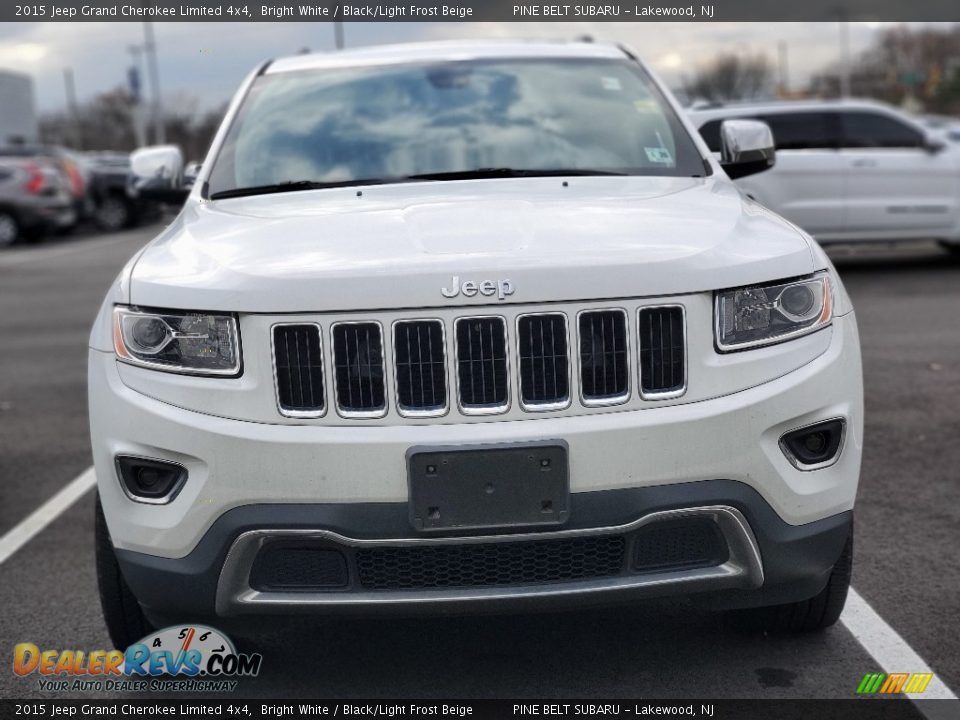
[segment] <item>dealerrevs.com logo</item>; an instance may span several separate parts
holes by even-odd
[[[238,677],[255,677],[259,672],[263,657],[258,653],[238,653],[231,640],[218,630],[206,626],[192,625],[188,626],[172,626],[148,635],[124,650],[42,650],[34,643],[19,643],[14,648],[13,671],[20,676],[38,675],[38,689],[42,691],[161,691],[220,692],[236,690]]]

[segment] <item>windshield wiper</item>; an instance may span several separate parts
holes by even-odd
[[[371,185],[392,182],[388,179],[373,178],[369,179],[356,179],[330,182],[307,180],[287,181],[279,183],[237,188],[214,192],[210,196],[211,200],[277,193],[343,187],[355,185]]]
[[[597,169],[570,168],[550,169],[527,169],[504,167],[490,167],[466,170],[416,174],[403,177],[404,180],[450,180],[500,178],[547,177],[570,176],[618,176],[629,175],[625,172]]]
[[[223,199],[277,193],[355,186],[385,184],[433,180],[437,181],[500,178],[579,176],[622,176],[630,174],[625,172],[596,169],[521,169],[505,167],[492,167],[465,170],[415,174],[405,176],[382,178],[361,178],[332,182],[308,180],[287,181],[278,183],[236,188],[214,192],[210,196],[211,200]]]

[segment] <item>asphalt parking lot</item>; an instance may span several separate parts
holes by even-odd
[[[858,640],[877,642],[851,618],[822,635],[798,638],[752,634],[738,629],[724,617],[672,603],[639,608],[531,616],[405,621],[339,621],[335,624],[301,624],[254,641],[240,641],[241,649],[265,654],[261,676],[243,681],[242,696],[477,698],[628,697],[851,698],[864,673],[878,670],[916,672],[920,667],[882,668]],[[960,564],[956,560],[960,516],[960,264],[932,245],[919,248],[840,248],[832,251],[858,311],[866,377],[866,444],[856,520],[856,555],[853,584],[858,594],[955,693],[960,687],[960,643],[956,627],[960,612]],[[85,396],[86,341],[89,327],[106,287],[128,258],[158,230],[156,226],[109,236],[80,238],[0,251],[0,539],[90,465]],[[110,648],[96,594],[93,554],[93,493],[88,491],[0,565],[0,681],[0,698],[39,697],[36,679],[15,677],[8,663],[15,643],[31,641],[42,648]]]

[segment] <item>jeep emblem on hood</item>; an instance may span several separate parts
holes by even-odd
[[[484,280],[478,281],[466,280],[461,283],[459,276],[453,276],[452,281],[449,288],[443,287],[441,291],[444,297],[453,298],[462,293],[465,297],[474,297],[478,294],[489,297],[496,295],[500,301],[516,292],[510,279],[498,280]]]

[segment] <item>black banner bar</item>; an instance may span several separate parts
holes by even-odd
[[[142,718],[290,718],[342,718],[346,719],[395,718],[421,720],[500,720],[509,719],[538,720],[558,718],[697,718],[703,720],[733,720],[767,718],[787,720],[921,720],[925,717],[960,717],[960,700],[921,700],[912,702],[901,697],[848,700],[566,700],[552,701],[518,700],[363,700],[343,701],[321,700],[264,700],[230,698],[215,700],[176,699],[172,700],[0,700],[0,718],[56,718],[79,717]]]
[[[659,0],[652,2],[577,0],[542,2],[531,0],[399,0],[380,2],[376,0],[348,2],[324,0],[166,0],[37,0],[33,2],[0,2],[0,21],[53,21],[88,22],[148,20],[170,22],[186,21],[383,22],[411,22],[434,21],[525,22],[794,21],[960,21],[960,3],[956,0],[809,0],[799,3],[764,0],[708,0],[704,3],[681,0]]]

